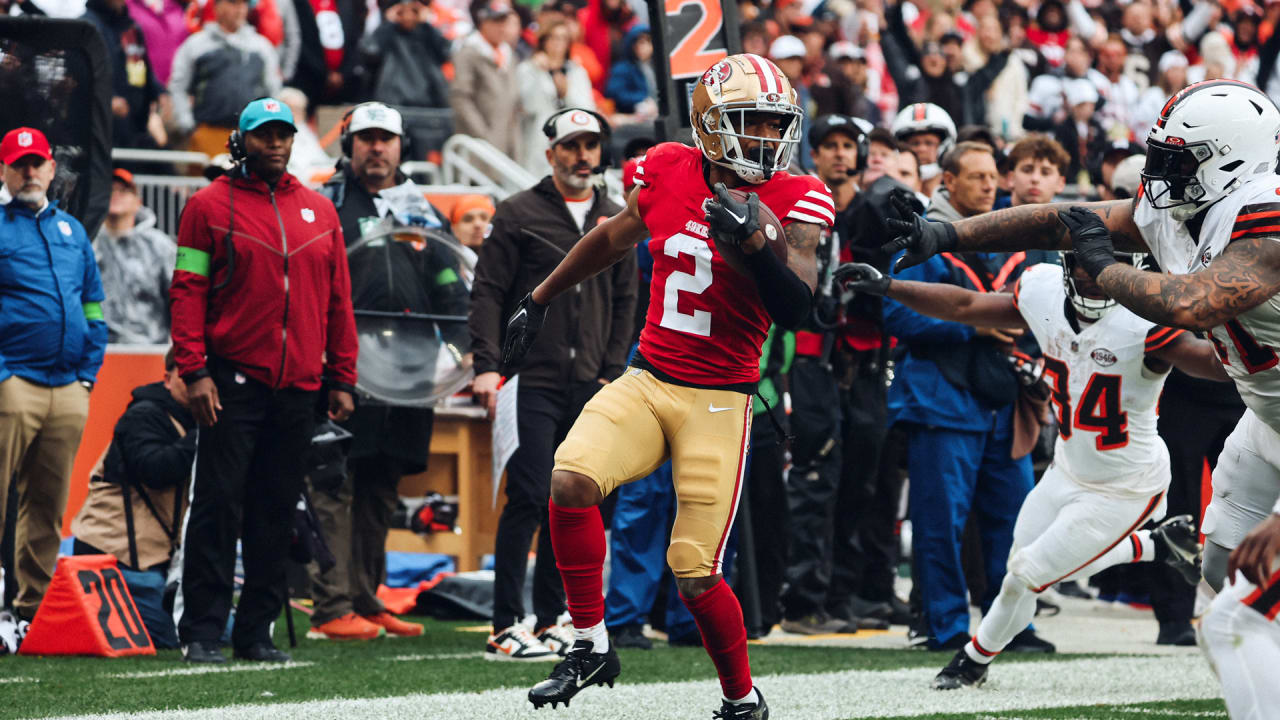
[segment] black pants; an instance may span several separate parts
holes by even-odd
[[[554,558],[548,519],[550,484],[555,449],[563,440],[588,399],[601,387],[597,382],[573,385],[569,391],[521,387],[518,393],[518,428],[520,445],[507,464],[506,503],[499,520],[495,541],[494,576],[494,630],[499,633],[524,616],[523,594],[528,555],[534,532],[539,532],[532,592],[533,611],[539,627],[551,624],[565,609],[564,590]]]
[[[829,365],[814,358],[797,357],[789,374],[792,403],[791,426],[795,438],[787,487],[791,519],[789,563],[786,573],[787,586],[781,598],[785,617],[795,619],[826,610],[832,581],[833,544],[848,546],[854,534],[852,508],[840,504],[852,500],[852,493],[841,492],[841,415],[836,380]]]
[[[891,598],[899,560],[897,522],[903,484],[899,461],[905,451],[905,436],[899,432],[893,439],[888,433],[885,376],[874,359],[878,353],[866,353],[863,357],[867,364],[859,367],[840,390],[844,438],[842,493],[851,493],[852,497],[838,501],[837,505],[851,513],[854,532],[848,546],[843,536],[837,535],[831,595],[837,599],[852,594],[868,600],[886,602]]]
[[[238,649],[270,641],[269,626],[280,614],[286,598],[285,570],[293,523],[293,510],[302,487],[306,455],[313,429],[317,392],[291,389],[275,390],[228,369],[213,371],[222,406],[215,426],[198,428],[193,497],[183,543],[182,612],[178,626],[181,642],[216,642],[223,632],[231,608],[237,537],[242,541],[244,577],[231,643]]]
[[[1168,447],[1171,463],[1171,483],[1167,497],[1167,517],[1190,513],[1198,529],[1203,509],[1201,505],[1201,487],[1205,460],[1214,468],[1225,442],[1243,413],[1243,405],[1226,406],[1203,403],[1177,392],[1166,392],[1161,397],[1158,431]],[[1140,566],[1148,574],[1146,579],[1155,616],[1159,622],[1186,622],[1191,620],[1194,608],[1195,590],[1174,570],[1163,563],[1145,563]]]
[[[785,450],[771,421],[763,414],[756,414],[753,420],[751,436],[750,464],[746,490],[750,499],[750,522],[753,536],[757,591],[760,606],[761,626],[757,631],[766,632],[781,620],[779,597],[787,567],[790,528],[791,524],[783,473],[785,462]],[[775,413],[781,414],[781,409],[775,409]]]

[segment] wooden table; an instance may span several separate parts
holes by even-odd
[[[436,409],[427,472],[406,476],[399,483],[399,494],[408,497],[420,497],[430,492],[457,496],[459,505],[458,533],[421,535],[408,530],[390,530],[386,545],[388,551],[427,552],[455,556],[458,572],[479,570],[482,556],[493,552],[498,519],[505,503],[505,495],[500,485],[495,507],[493,499],[492,476],[491,426],[482,407],[457,407]]]

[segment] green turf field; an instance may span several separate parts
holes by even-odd
[[[342,644],[301,639],[292,665],[276,666],[236,662],[214,667],[184,665],[175,650],[137,659],[0,657],[0,718],[116,715],[134,717],[145,711],[161,711],[155,715],[206,719],[266,717],[355,720],[366,718],[593,718],[710,718],[720,696],[711,664],[700,648],[668,648],[659,641],[652,651],[622,650],[623,673],[615,689],[589,688],[567,709],[534,711],[523,697],[528,687],[545,676],[552,664],[491,663],[481,658],[485,635],[470,624],[428,621],[425,637]],[[842,720],[867,717],[994,718],[1162,718],[1227,717],[1215,683],[1203,660],[1195,652],[1162,657],[1072,655],[1001,657],[984,688],[944,694],[927,689],[928,680],[950,657],[946,654],[904,650],[752,645],[753,670],[777,720],[792,718]],[[277,643],[286,646],[282,622],[277,629]],[[298,629],[307,627],[307,617],[297,614]]]

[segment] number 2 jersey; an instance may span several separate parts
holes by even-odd
[[[1062,267],[1041,263],[1024,272],[1014,288],[1014,302],[1042,349],[1045,361],[1045,380],[1051,390],[1051,405],[1060,426],[1053,460],[1079,485],[1106,493],[1148,495],[1164,490],[1169,483],[1168,452],[1157,432],[1157,403],[1168,372],[1156,373],[1144,365],[1146,355],[1166,345],[1184,331],[1156,325],[1117,305],[1095,322],[1073,326],[1067,313],[1074,313],[1064,287]]]
[[[1202,271],[1234,241],[1256,237],[1280,237],[1280,176],[1266,175],[1256,177],[1205,210],[1198,236],[1193,235],[1185,224],[1174,219],[1169,211],[1153,209],[1140,192],[1134,212],[1134,220],[1151,252],[1163,271],[1180,274]],[[1246,405],[1273,430],[1280,431],[1280,362],[1275,349],[1280,347],[1280,299],[1274,296],[1262,304],[1211,330],[1211,339],[1218,355]]]
[[[698,386],[752,385],[758,381],[760,352],[771,322],[751,278],[741,275],[727,264],[710,238],[702,203],[713,196],[703,177],[702,153],[695,148],[671,142],[653,146],[637,164],[635,182],[639,187],[638,210],[651,235],[648,246],[654,260],[649,305],[638,351],[652,367],[676,380]],[[793,222],[806,222],[829,227],[834,223],[834,203],[824,183],[814,176],[777,173],[767,182],[740,188],[758,194],[761,200],[786,226]]]

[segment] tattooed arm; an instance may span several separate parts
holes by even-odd
[[[817,261],[816,252],[822,238],[822,227],[816,224],[804,222],[793,222],[785,227],[786,240],[789,247],[787,267],[808,286],[811,293],[817,290]]]
[[[1189,274],[1173,275],[1141,271],[1121,263],[1108,266],[1096,278],[1102,290],[1135,313],[1156,323],[1195,330],[1209,330],[1264,302],[1280,291],[1280,238],[1256,237],[1235,241],[1202,271]]]
[[[957,221],[954,225],[957,235],[957,251],[1007,251],[1033,249],[1070,250],[1072,246],[1069,233],[1058,217],[1058,210],[1077,205],[1097,213],[1111,232],[1112,241],[1118,251],[1146,252],[1147,248],[1133,219],[1133,200],[1128,200],[1088,203],[1053,203],[1018,206]]]

